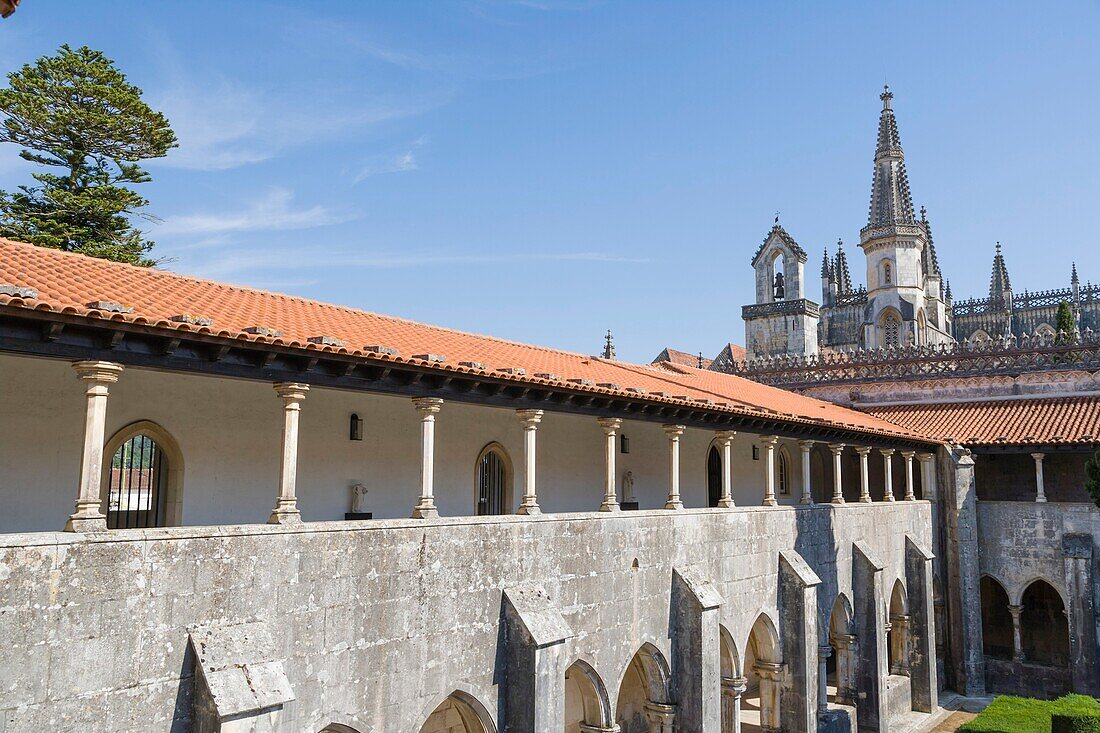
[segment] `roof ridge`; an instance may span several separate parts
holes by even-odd
[[[184,281],[300,302],[348,313],[358,314],[453,334],[482,338],[495,342],[549,353],[553,353],[585,359],[591,359],[592,355],[547,346],[543,346],[455,328],[433,324],[310,298],[303,296],[209,279],[151,267],[145,267],[98,258],[83,254],[41,246],[0,237],[0,245],[7,245],[47,252],[49,256],[56,256],[87,259],[103,266],[130,269],[143,273],[151,273]]]

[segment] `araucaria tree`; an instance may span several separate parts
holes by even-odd
[[[21,186],[15,193],[0,192],[0,236],[40,245],[138,265],[154,264],[148,256],[153,245],[134,224],[134,218],[154,218],[143,210],[149,201],[126,186],[152,180],[138,164],[142,160],[163,156],[178,143],[167,119],[142,101],[142,90],[126,81],[126,77],[105,54],[85,47],[75,50],[63,44],[56,55],[47,56],[8,75],[9,88],[0,90],[0,140],[21,146],[21,158],[47,168],[32,175],[38,185]]]

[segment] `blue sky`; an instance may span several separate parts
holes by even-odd
[[[1066,286],[1074,258],[1083,279],[1100,281],[1100,250],[1092,224],[1100,196],[1099,3],[949,2],[790,3],[784,2],[582,2],[578,0],[464,0],[453,2],[95,2],[26,0],[15,15],[0,24],[0,71],[5,73],[65,43],[103,49],[171,120],[182,143],[167,159],[148,164],[155,181],[142,187],[161,223],[147,228],[167,269],[312,297],[493,335],[595,354],[608,327],[614,331],[620,358],[644,362],[668,345],[713,356],[728,340],[744,343],[740,306],[753,300],[750,260],[779,209],[782,223],[810,254],[807,270],[815,300],[822,247],[843,237],[860,283],[865,279],[856,243],[866,219],[881,85],[890,81],[915,202],[928,207],[942,267],[957,298],[986,292],[995,241],[1001,240],[1016,290]],[[0,188],[10,189],[30,177],[12,145],[0,147]]]

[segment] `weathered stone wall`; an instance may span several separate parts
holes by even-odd
[[[673,605],[674,569],[719,595],[718,621],[744,655],[752,623],[764,612],[784,634],[795,626],[777,622],[790,608],[779,608],[780,552],[797,554],[820,579],[816,608],[827,614],[838,594],[867,594],[852,587],[853,542],[860,541],[885,569],[874,573],[879,591],[906,576],[906,536],[924,548],[931,547],[931,507],[926,503],[635,512],[613,515],[588,514],[307,524],[298,528],[259,525],[114,531],[95,536],[46,533],[0,536],[0,731],[190,731],[195,676],[188,650],[189,627],[260,623],[270,631],[275,649],[250,651],[240,664],[282,664],[295,700],[264,714],[271,731],[316,731],[333,722],[376,733],[416,733],[437,705],[456,689],[482,703],[499,725],[503,721],[507,670],[516,668],[505,633],[504,590],[537,587],[546,593],[547,619],[559,613],[573,635],[552,655],[533,653],[533,669],[558,669],[560,660],[585,659],[603,680],[613,706],[629,661],[643,643],[651,643],[668,661],[677,652],[670,627],[710,629],[698,649],[713,657],[714,637],[706,602],[692,601],[696,621],[679,616],[686,604]],[[541,679],[550,706],[561,703],[564,679]],[[696,710],[713,716],[719,689],[709,684]],[[819,641],[786,637],[782,649],[801,643],[812,657]],[[807,664],[811,678],[802,694],[815,689],[817,673]],[[532,644],[554,634],[535,628]]]

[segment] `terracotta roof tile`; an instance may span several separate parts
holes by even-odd
[[[0,293],[0,307],[41,309],[85,317],[109,319],[249,341],[358,356],[364,359],[414,363],[445,371],[489,372],[514,381],[544,383],[548,381],[573,389],[638,396],[653,400],[709,400],[728,405],[709,405],[706,409],[777,416],[793,422],[828,424],[903,439],[925,440],[921,435],[880,418],[726,374],[678,365],[636,365],[494,338],[281,294],[184,276],[157,269],[141,268],[0,239],[0,284],[37,289],[36,299]],[[96,301],[117,304],[123,312],[88,307]],[[202,322],[193,319],[178,320],[180,314],[201,314]]]
[[[1100,444],[1100,397],[1068,397],[889,406],[869,408],[871,414],[942,441],[976,445]]]

